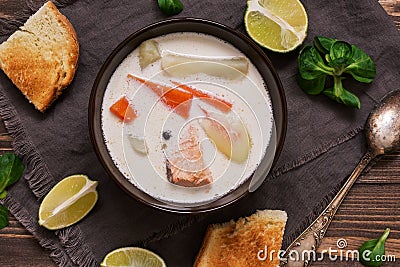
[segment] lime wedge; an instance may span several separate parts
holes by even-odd
[[[54,186],[42,201],[39,210],[39,225],[43,226],[48,229],[53,230],[60,229],[71,225],[81,220],[94,206],[98,198],[98,195],[96,189],[97,181],[91,181],[86,175],[82,175],[72,175],[65,178]]]
[[[248,0],[244,19],[246,30],[252,39],[262,46],[273,51],[285,53],[293,50],[302,44],[307,34],[308,22],[307,14],[305,8],[299,0],[288,0],[284,1],[278,0]]]
[[[155,253],[145,249],[137,247],[123,247],[125,248],[120,248],[113,251],[107,254],[100,265],[103,267],[123,267],[121,266],[128,267],[167,267],[163,259]]]

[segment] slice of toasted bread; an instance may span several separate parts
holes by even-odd
[[[77,36],[73,27],[66,17],[59,12],[55,5],[51,2],[47,2],[34,14],[30,17],[20,29],[11,35],[4,43],[0,44],[0,67],[4,72],[34,106],[43,113],[60,94],[62,90],[70,84],[76,71],[79,54],[79,46]]]
[[[257,212],[250,216],[245,218],[241,218],[236,222],[232,221],[222,224],[216,224],[209,226],[200,251],[195,262],[194,267],[230,267],[263,266],[274,267],[279,266],[278,252],[281,248],[283,235],[287,219],[286,212],[278,210],[263,210]]]

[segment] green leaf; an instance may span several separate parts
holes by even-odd
[[[352,45],[353,54],[352,59],[353,59],[353,63],[352,63],[345,68],[344,72],[349,74],[353,76],[353,78],[360,82],[367,83],[368,83],[372,82],[376,75],[376,68],[375,64],[369,55],[367,54],[362,50],[356,46]]]
[[[325,54],[325,59],[328,64],[329,66],[331,61],[332,61],[329,55],[330,54]]]
[[[367,241],[360,246],[359,251],[359,255],[360,261],[363,265],[371,267],[376,267],[381,266],[383,262],[382,260],[382,256],[385,255],[385,243],[388,236],[390,232],[390,228],[387,228],[384,233],[379,239],[375,239]]]
[[[351,59],[353,51],[352,48],[352,46],[346,42],[342,41],[337,41],[333,43],[329,52],[330,57],[332,60],[341,59],[339,58],[346,59]]]
[[[11,185],[20,179],[24,170],[24,166],[20,158],[18,158],[15,154],[11,153],[6,153],[1,156],[0,157],[0,194],[4,191],[7,186]]]
[[[299,71],[301,78],[307,80],[311,80],[319,78],[319,77],[327,74],[332,76],[334,69],[326,66],[322,58],[316,49],[310,45],[306,45],[300,52],[298,59]]]
[[[324,90],[323,93],[331,99],[338,102],[338,103],[342,103],[348,106],[360,109],[360,101],[358,97],[344,88],[343,88],[342,83],[341,81],[345,78],[339,77],[334,77],[334,86],[333,88],[329,88]]]
[[[322,93],[326,95],[333,100],[351,107],[360,108],[360,100],[356,95],[342,87],[343,73],[349,74],[358,81],[367,83],[372,81],[376,74],[375,64],[369,56],[363,51],[357,47],[346,42],[331,38],[319,36],[315,36],[313,46],[307,45],[299,52],[298,63],[300,77],[297,80],[299,85],[304,92],[314,95]],[[331,88],[324,89],[327,76],[333,76],[334,82],[334,86]]]
[[[336,58],[338,59],[331,60],[329,63],[329,65],[335,69],[335,75],[339,76],[342,75],[345,69],[345,67],[349,65],[349,61],[351,60],[344,58]]]
[[[341,99],[335,94],[334,88],[328,88],[323,91],[323,94],[329,97],[330,99],[335,101],[339,103],[343,103],[339,100]]]
[[[332,44],[332,45],[330,50],[328,60],[329,58],[329,65],[335,69],[335,75],[340,76],[348,65],[353,62],[352,55],[353,51],[351,45],[343,41],[337,41]]]
[[[308,94],[313,95],[317,95],[321,93],[324,89],[325,84],[327,75],[322,75],[317,78],[312,80],[306,80],[300,77],[299,76],[297,80],[299,85],[302,90]]]
[[[0,206],[0,229],[2,229],[7,226],[8,226],[8,209],[5,207],[1,205]]]
[[[4,199],[7,195],[7,191],[5,190],[1,192],[0,195],[0,199]]]
[[[323,54],[329,54],[330,49],[332,45],[336,40],[336,39],[319,36],[315,36],[314,39],[314,45],[319,52]]]
[[[5,153],[0,156],[0,199],[5,198],[7,193],[5,190],[6,187],[13,184],[20,179],[22,175],[24,170],[24,166],[20,158],[18,158],[15,154],[11,153]],[[8,211],[5,207],[0,205],[0,230],[8,225]]]
[[[343,91],[340,97],[339,97],[341,102],[348,106],[360,109],[360,101],[358,97],[354,94],[343,88]]]
[[[179,13],[183,10],[183,5],[181,1],[179,0],[158,0],[158,3],[159,7],[164,14],[169,15],[175,15]]]
[[[349,64],[353,62],[352,57],[352,46],[346,42],[342,41],[335,41],[332,45],[329,54],[329,62],[328,64],[335,69],[334,74],[337,76],[341,76],[344,71],[344,70]]]

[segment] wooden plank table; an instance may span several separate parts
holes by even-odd
[[[386,254],[396,256],[397,262],[386,262],[381,266],[400,266],[400,152],[380,159],[368,172],[363,174],[354,186],[338,211],[318,251],[323,252],[329,248],[339,250],[337,244],[339,239],[347,241],[347,247],[342,251],[356,250],[365,240],[376,238],[388,227],[392,229],[386,247]],[[9,221],[9,226],[0,231],[0,266],[57,266],[49,257],[49,252],[40,246],[37,240],[11,215]],[[25,1],[0,0],[0,18],[12,18],[16,11],[20,10]],[[400,31],[400,0],[378,0],[391,17]],[[340,252],[337,253],[338,259],[334,262],[326,256],[324,260],[315,262],[312,266],[363,266],[355,261],[340,261]],[[0,117],[0,154],[12,150],[11,143],[12,139],[7,133]]]

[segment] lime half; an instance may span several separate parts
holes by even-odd
[[[244,19],[246,30],[252,39],[262,46],[276,52],[288,52],[293,50],[302,44],[307,34],[308,22],[307,14],[305,8],[299,0],[288,0],[284,1],[278,0],[248,0]]]
[[[121,266],[128,267],[166,267],[164,260],[159,256],[153,252],[149,251],[149,250],[137,247],[123,247],[125,248],[120,248],[113,251],[107,254],[100,265],[103,267],[123,267]]]
[[[96,189],[97,181],[92,181],[85,175],[76,175],[68,176],[54,186],[42,201],[39,210],[39,225],[43,226],[48,229],[53,230],[60,229],[71,225],[82,219],[94,206],[98,198],[98,195]]]

